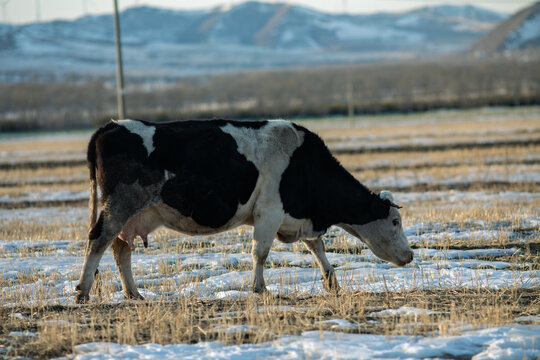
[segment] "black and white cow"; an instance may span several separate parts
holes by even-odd
[[[142,298],[137,289],[131,271],[131,254],[134,238],[139,235],[147,246],[147,235],[161,225],[190,235],[218,233],[245,224],[254,226],[253,254],[253,292],[265,292],[263,266],[274,239],[289,243],[302,240],[315,257],[323,275],[325,290],[338,290],[334,270],[326,258],[322,236],[330,226],[336,225],[362,240],[379,257],[401,267],[413,260],[413,255],[402,229],[400,215],[390,193],[385,191],[378,195],[370,191],[341,166],[318,136],[305,128],[283,120],[253,122],[220,120],[175,122],[160,124],[134,120],[111,121],[96,131],[90,140],[87,153],[91,182],[90,209],[90,229],[82,274],[77,289],[77,302],[86,302],[102,255],[110,244],[120,273],[124,295],[129,298]],[[97,184],[102,192],[101,213],[97,219]]]

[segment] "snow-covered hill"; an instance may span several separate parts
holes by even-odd
[[[477,42],[473,47],[474,51],[481,54],[486,54],[499,52],[509,50],[522,50],[531,47],[540,47],[540,2],[538,2],[518,12],[502,22]]]
[[[510,34],[505,40],[504,47],[509,50],[522,49],[532,46],[536,47],[540,46],[540,3],[537,3],[534,7],[529,17],[518,26],[515,31]]]
[[[392,58],[408,58],[466,49],[506,16],[473,6],[455,6],[449,5],[426,7],[403,13],[381,13],[370,15],[329,14],[303,7],[277,3],[246,2],[233,7],[194,11],[178,11],[148,7],[137,7],[126,10],[120,14],[127,72],[141,71],[157,74],[181,75],[196,72],[219,71],[236,69],[369,61]],[[0,69],[4,74],[16,72],[50,73],[85,72],[107,74],[114,70],[113,20],[111,15],[85,17],[72,21],[58,21],[17,26],[0,24]]]

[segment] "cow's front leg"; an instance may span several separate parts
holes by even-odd
[[[257,293],[261,293],[266,292],[266,288],[263,273],[264,265],[273,241],[273,238],[262,238],[254,238],[253,243],[252,251],[253,263],[253,275],[252,288],[253,292]]]
[[[256,293],[262,293],[266,291],[266,289],[263,272],[265,262],[282,220],[282,217],[278,216],[262,216],[254,223],[254,237],[252,250],[253,262],[253,275],[252,290]]]
[[[335,272],[332,266],[328,261],[326,257],[324,244],[322,238],[318,237],[317,239],[311,240],[304,239],[303,242],[310,251],[314,256],[321,270],[323,278],[323,286],[326,291],[331,292],[339,292],[339,284],[336,277]]]

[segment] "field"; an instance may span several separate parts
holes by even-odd
[[[415,261],[400,269],[376,258],[360,241],[335,227],[324,236],[328,258],[336,270],[343,291],[335,295],[323,292],[320,270],[302,243],[285,244],[275,241],[266,264],[265,277],[269,293],[262,295],[251,294],[251,227],[242,227],[219,235],[189,237],[162,228],[150,236],[147,250],[139,240],[132,259],[135,279],[146,301],[123,300],[120,279],[109,250],[100,263],[100,280],[92,292],[90,305],[74,304],[75,288],[82,266],[87,227],[88,175],[84,158],[90,131],[0,136],[0,358],[42,358],[63,357],[81,359],[118,357],[143,358],[348,358],[415,358],[536,359],[540,356],[540,107],[524,107],[431,112],[421,114],[303,120],[298,122],[318,133],[343,165],[372,190],[390,189],[401,206],[404,228],[415,253]]]

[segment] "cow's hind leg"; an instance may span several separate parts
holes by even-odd
[[[108,212],[102,211],[97,222],[90,232],[86,247],[84,264],[79,283],[76,288],[77,292],[76,303],[84,303],[89,299],[89,295],[99,263],[104,252],[117,236],[121,230],[124,222],[122,222],[112,219]]]
[[[131,249],[127,243],[120,238],[116,237],[112,244],[112,250],[114,258],[120,274],[123,291],[125,298],[130,299],[144,299],[139,293],[136,286],[135,282],[133,278],[131,266]]]
[[[90,231],[86,248],[85,259],[81,276],[79,283],[76,288],[78,292],[75,300],[79,303],[84,302],[88,300],[93,281],[93,276],[105,251],[119,235],[129,219],[142,210],[149,207],[157,195],[161,185],[158,183],[144,187],[140,186],[137,182],[130,185],[126,185],[120,182],[116,186],[114,193],[102,199],[102,211],[97,222]],[[123,249],[118,253],[120,262],[119,268],[124,285],[124,280],[128,278],[132,281],[131,270],[125,270],[131,266],[127,264],[128,257]],[[138,293],[132,290],[136,285],[130,280],[128,288],[133,295]]]
[[[314,256],[321,270],[323,277],[323,286],[326,291],[331,292],[339,292],[339,285],[336,277],[335,272],[332,266],[328,261],[326,257],[324,244],[322,238],[318,237],[317,239],[311,240],[302,240],[306,246]]]

